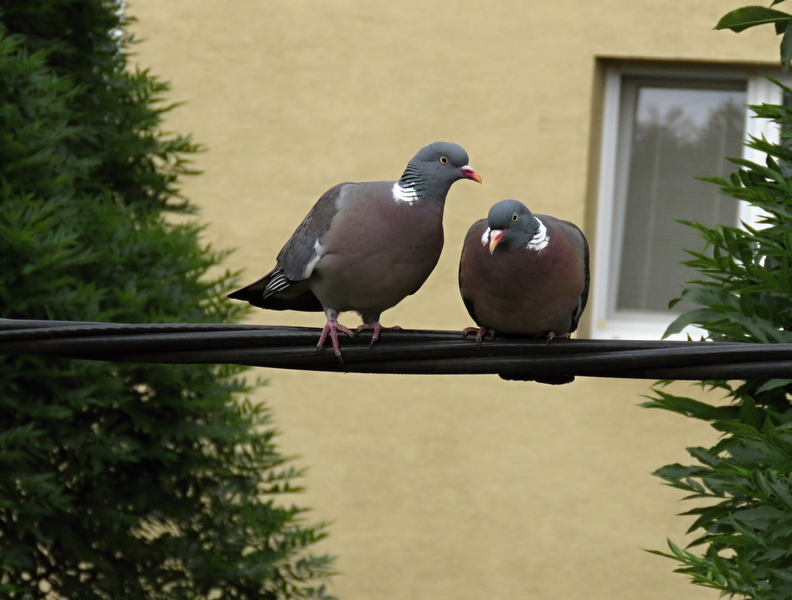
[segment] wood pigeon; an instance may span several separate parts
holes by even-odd
[[[382,313],[419,289],[437,264],[444,242],[442,221],[445,199],[452,184],[459,179],[470,179],[481,183],[481,178],[468,164],[468,154],[461,146],[446,142],[436,142],[423,148],[412,158],[398,181],[341,183],[326,191],[316,203],[278,254],[275,268],[261,279],[228,295],[258,307],[275,310],[323,311],[328,319],[316,348],[321,349],[329,333],[336,356],[341,359],[337,331],[353,336],[363,329],[373,329],[372,345],[382,330],[379,320]],[[338,313],[355,310],[364,322],[355,333],[337,322]]]
[[[462,298],[470,315],[480,328],[465,328],[463,335],[474,332],[479,345],[484,335],[499,333],[547,338],[548,342],[555,337],[569,337],[576,329],[588,299],[590,277],[588,244],[581,230],[572,223],[549,216],[532,214],[526,206],[515,200],[504,200],[492,206],[487,218],[474,223],[466,235],[459,266],[459,285]]]

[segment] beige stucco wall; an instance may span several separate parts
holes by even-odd
[[[201,207],[207,240],[219,247],[238,247],[228,266],[247,269],[247,282],[269,270],[280,247],[322,192],[339,181],[397,179],[408,159],[424,144],[440,139],[462,143],[485,184],[456,183],[446,205],[446,249],[438,267],[421,291],[384,315],[383,323],[407,327],[459,329],[470,324],[457,291],[456,270],[463,234],[497,200],[514,196],[534,209],[590,226],[592,211],[586,200],[596,56],[752,61],[775,60],[778,42],[768,30],[735,34],[710,30],[720,15],[744,2],[732,0],[629,0],[437,1],[269,0],[130,0],[129,12],[138,18],[138,63],[173,83],[172,99],[188,102],[167,118],[167,129],[191,133],[210,150],[195,161],[205,174],[186,183],[184,192]],[[392,377],[260,371],[271,382],[258,396],[273,408],[283,450],[309,469],[301,502],[315,508],[310,518],[334,521],[321,549],[339,556],[332,592],[347,600],[588,599],[715,598],[670,572],[673,564],[639,550],[662,547],[667,535],[679,540],[689,522],[677,516],[679,495],[648,474],[665,463],[685,460],[684,446],[707,445],[714,439],[707,427],[636,406],[650,382],[586,380],[560,387],[504,382],[495,377]],[[322,316],[257,311],[256,323],[323,325]],[[344,324],[357,324],[355,315],[344,315]]]

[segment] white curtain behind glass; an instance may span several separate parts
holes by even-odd
[[[703,176],[727,176],[736,168],[723,157],[741,157],[746,108],[745,84],[740,82],[699,82],[633,78],[625,77],[622,86],[620,134],[618,154],[617,194],[620,246],[616,311],[667,311],[668,302],[679,295],[683,282],[696,276],[696,272],[678,263],[690,257],[682,249],[703,250],[703,242],[696,230],[676,222],[680,220],[697,221],[709,226],[716,224],[737,225],[737,201],[717,194],[717,186],[694,179]],[[688,310],[684,305],[678,304],[675,311]]]

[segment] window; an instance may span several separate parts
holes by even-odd
[[[693,67],[664,67],[623,63],[609,66],[606,71],[597,206],[597,222],[592,279],[592,338],[658,339],[675,316],[691,307],[678,303],[670,313],[667,302],[678,296],[684,282],[694,277],[695,272],[679,263],[689,257],[683,249],[701,250],[703,242],[697,231],[676,221],[695,220],[704,224],[754,222],[757,216],[748,205],[718,194],[716,186],[694,179],[703,176],[727,176],[737,168],[723,157],[738,156],[763,163],[761,154],[742,145],[748,134],[777,142],[778,130],[763,120],[749,118],[746,104],[781,103],[781,90],[758,73],[738,69]]]

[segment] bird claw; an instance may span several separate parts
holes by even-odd
[[[552,339],[569,339],[571,338],[571,334],[572,333],[568,332],[564,334],[558,335],[551,331],[551,332],[548,333],[547,337],[546,344],[549,344]]]
[[[496,333],[494,329],[489,329],[485,327],[475,328],[477,327],[469,327],[462,330],[463,339],[465,339],[471,334],[475,332],[476,336],[477,345],[480,350],[481,347],[482,339],[488,334],[493,341]]]
[[[329,319],[322,331],[317,347],[317,352],[321,350],[329,332],[334,352],[340,363],[343,364],[338,338],[338,331],[340,331],[351,337],[354,337],[354,333],[346,327],[340,324],[334,319]]]
[[[373,335],[369,345],[370,349],[373,345],[375,341],[377,341],[382,330],[403,330],[400,326],[385,327],[381,326],[379,322],[372,323],[364,323],[357,327],[352,337],[356,337],[358,333],[364,330],[373,330]]]

